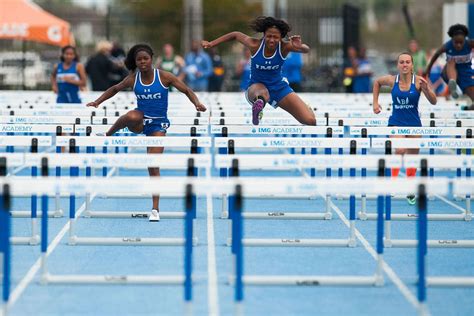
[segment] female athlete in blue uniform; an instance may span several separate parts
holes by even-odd
[[[105,136],[110,136],[119,130],[126,127],[131,131],[135,133],[143,133],[149,136],[165,136],[170,123],[167,117],[168,101],[168,87],[172,85],[187,96],[191,102],[195,105],[197,111],[206,111],[206,107],[201,103],[193,91],[174,75],[172,73],[153,68],[152,63],[153,52],[150,46],[143,44],[139,44],[132,47],[129,51],[125,60],[125,64],[131,73],[121,82],[105,91],[96,101],[88,103],[87,106],[98,107],[101,103],[110,98],[120,91],[129,88],[133,88],[137,98],[137,103],[138,107],[121,116],[109,130]],[[159,196],[153,196],[153,207],[149,219],[151,221],[159,221]],[[147,148],[148,153],[158,154],[163,152],[163,147]],[[160,176],[159,168],[149,168],[149,172],[150,176]]]
[[[459,97],[456,90],[458,84],[462,91],[462,92],[468,95],[473,103],[474,101],[474,71],[471,67],[472,54],[471,51],[474,46],[474,40],[471,40],[467,37],[469,34],[468,28],[464,25],[456,24],[449,27],[448,35],[452,38],[437,50],[431,59],[424,74],[429,76],[432,67],[434,63],[441,54],[446,53],[447,63],[443,73],[443,78],[448,84],[450,94],[455,98]],[[470,104],[469,110],[474,110],[474,105]]]
[[[389,119],[388,126],[399,126],[418,127],[422,126],[418,110],[418,104],[421,91],[432,105],[437,103],[436,96],[424,78],[413,73],[413,57],[408,53],[401,53],[398,58],[397,66],[399,74],[395,76],[389,75],[380,77],[375,80],[373,87],[373,111],[377,114],[381,112],[381,108],[378,102],[379,92],[381,86],[388,86],[391,88],[392,102],[392,114]],[[419,149],[410,148],[408,149],[396,148],[396,154],[419,154]],[[406,173],[408,178],[416,175],[416,168],[407,168]],[[416,201],[414,196],[407,196],[409,204],[414,204]],[[392,176],[397,177],[400,169],[395,167],[392,171]],[[399,135],[391,137],[400,137],[415,138],[420,136],[406,135]]]
[[[250,49],[251,53],[251,75],[249,85],[246,92],[246,97],[248,101],[252,106],[253,124],[258,126],[262,111],[266,103],[276,108],[278,106],[291,114],[301,123],[307,125],[316,125],[315,115],[312,111],[289,86],[288,82],[282,75],[282,66],[289,52],[296,52],[309,53],[309,47],[305,44],[303,44],[299,35],[290,36],[288,41],[283,40],[287,35],[291,28],[285,21],[276,19],[272,17],[258,17],[251,23],[251,27],[254,31],[263,33],[263,38],[252,38],[240,32],[232,32],[224,35],[210,42],[206,41],[201,42],[202,48],[210,48],[218,45],[224,42],[235,40],[241,43]]]
[[[57,103],[82,103],[78,93],[80,88],[84,88],[86,84],[86,76],[84,66],[79,61],[79,57],[76,51],[75,47],[67,45],[61,49],[61,62],[55,65],[51,77],[52,89],[57,95]]]

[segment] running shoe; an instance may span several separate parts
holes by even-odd
[[[106,135],[106,133],[102,132],[99,132],[95,133],[95,136],[100,137],[105,137]]]
[[[154,209],[153,208],[149,216],[149,222],[159,222],[160,220],[160,218],[158,210]]]
[[[416,203],[416,199],[415,195],[408,195],[407,198],[407,202],[411,205],[415,205]]]
[[[252,121],[253,125],[259,125],[259,123],[263,116],[263,112],[262,111],[265,105],[263,100],[262,99],[258,99],[253,103],[252,110]]]
[[[449,79],[448,86],[450,95],[455,99],[456,99],[460,96],[459,95],[457,91],[457,85],[455,80],[451,79],[450,81]]]

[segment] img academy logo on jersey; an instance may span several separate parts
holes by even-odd
[[[144,94],[136,94],[137,99],[144,100],[150,100],[157,99],[161,99],[161,93],[153,93],[155,94],[148,93],[152,90],[148,89],[144,89]],[[147,93],[149,94],[146,94]]]
[[[256,64],[256,69],[263,70],[275,70],[280,68],[280,65],[276,65],[272,66],[271,63],[271,61],[265,61],[265,65]]]

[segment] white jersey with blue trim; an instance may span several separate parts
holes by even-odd
[[[140,71],[137,71],[135,78],[134,90],[137,100],[137,109],[143,112],[145,117],[152,118],[167,118],[168,100],[168,87],[165,87],[161,81],[158,69],[153,69],[154,77],[152,83],[147,85],[142,83]]]
[[[262,39],[260,46],[256,53],[251,57],[251,73],[250,80],[251,84],[254,83],[272,84],[276,83],[281,82],[283,78],[282,73],[282,67],[286,59],[281,53],[281,42],[279,42],[276,49],[274,53],[271,57],[267,57],[264,55],[265,49],[265,41],[266,40]]]

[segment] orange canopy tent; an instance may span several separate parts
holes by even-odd
[[[0,39],[15,39],[19,40],[40,42],[58,46],[64,46],[69,44],[74,45],[74,40],[73,36],[70,31],[70,27],[69,23],[45,11],[31,1],[27,0],[0,0]]]

